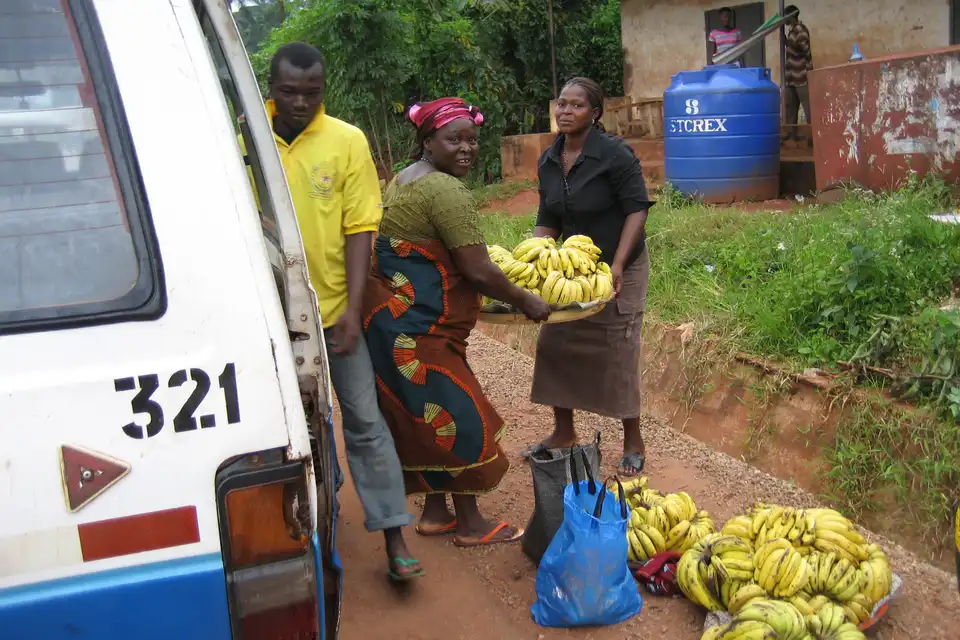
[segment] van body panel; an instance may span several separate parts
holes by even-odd
[[[0,602],[0,618],[4,623],[4,637],[13,640],[40,638],[45,640],[96,639],[121,637],[142,640],[167,640],[174,638],[230,639],[231,635],[224,584],[223,563],[218,553],[147,564],[142,564],[98,573],[92,576],[72,577],[18,587],[6,592]]]
[[[167,313],[153,322],[128,322],[67,330],[13,335],[0,340],[0,362],[18,364],[0,368],[0,415],[6,416],[0,427],[0,500],[9,516],[0,520],[0,568],[3,557],[50,553],[27,542],[29,535],[90,522],[189,505],[196,506],[200,537],[197,543],[79,564],[68,561],[39,570],[0,576],[0,587],[138,564],[220,552],[217,511],[212,489],[217,468],[232,456],[295,444],[298,451],[309,450],[302,410],[286,414],[275,357],[293,359],[256,216],[239,214],[254,208],[243,164],[232,150],[236,145],[212,74],[204,74],[208,90],[198,76],[208,55],[199,28],[182,29],[169,2],[142,2],[134,9],[127,0],[97,0],[94,4],[116,77],[162,255],[168,298]],[[79,446],[130,463],[131,472],[76,514],[65,509],[58,452],[62,444]],[[151,436],[148,415],[135,412],[131,403],[151,380],[159,384],[149,397],[163,412],[162,426]],[[235,371],[240,421],[229,425],[224,395],[217,380],[231,364]],[[175,421],[205,376],[210,386],[191,416],[211,426],[179,431]],[[136,388],[118,391],[117,381],[132,381]]]
[[[150,212],[126,211],[127,217],[140,216],[157,240],[165,304],[159,317],[22,331],[0,338],[0,596],[0,636],[18,638],[103,637],[160,638],[229,638],[231,623],[215,478],[226,462],[258,452],[281,449],[287,461],[303,461],[321,622],[320,638],[336,627],[324,612],[323,571],[341,569],[334,545],[333,434],[328,421],[330,388],[315,295],[309,285],[295,215],[255,79],[226,4],[214,0],[65,0],[88,65],[102,63],[89,55],[91,46],[108,54],[109,77],[123,107],[97,126],[129,140],[136,157],[134,177]],[[211,49],[211,38],[219,38],[247,108],[283,248],[268,246]],[[124,470],[109,484],[78,502],[75,472],[102,473],[96,463]],[[304,411],[304,388],[312,395],[315,444]],[[31,116],[19,124],[0,118],[15,133],[46,116],[13,110]],[[65,451],[81,451],[93,468],[78,467]],[[279,292],[275,270],[279,261],[287,286]],[[206,12],[217,33],[203,27],[197,15]],[[59,116],[53,109],[45,123],[56,127]],[[94,32],[93,44],[77,33]],[[57,11],[59,0],[41,0]]]

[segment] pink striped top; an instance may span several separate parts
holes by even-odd
[[[744,40],[739,29],[735,28],[728,31],[720,29],[715,29],[710,32],[708,37],[709,41],[716,44],[717,54],[722,53]]]

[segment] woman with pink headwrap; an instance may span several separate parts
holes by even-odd
[[[466,341],[477,320],[483,295],[510,303],[538,322],[549,316],[549,307],[542,299],[512,284],[489,259],[472,195],[459,179],[467,174],[478,156],[477,129],[484,122],[481,112],[458,98],[445,98],[411,107],[408,117],[417,128],[417,161],[400,173],[387,187],[383,199],[384,212],[365,299],[364,325],[377,380],[380,408],[391,430],[404,472],[406,493],[427,495],[417,529],[421,535],[453,534],[458,547],[518,541],[524,531],[507,523],[487,521],[479,512],[476,496],[496,489],[510,464],[499,443],[505,431],[503,421],[491,405],[466,362]],[[448,508],[446,494],[452,495],[453,512]]]

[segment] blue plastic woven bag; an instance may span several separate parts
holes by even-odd
[[[620,494],[620,500],[602,484],[595,482],[587,465],[588,480],[578,481],[574,467],[571,476],[573,480],[564,490],[564,520],[541,560],[537,573],[536,586],[537,599],[530,609],[536,624],[546,627],[602,626],[620,623],[640,613],[643,603],[638,587],[627,566],[627,532],[628,513],[621,483],[616,481]]]

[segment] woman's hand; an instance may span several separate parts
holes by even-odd
[[[623,282],[623,273],[624,269],[622,265],[616,262],[611,267],[611,273],[613,284],[614,298],[618,297],[620,294]]]
[[[548,303],[538,296],[532,293],[526,293],[522,299],[522,303],[519,308],[528,318],[536,322],[544,322],[549,316],[551,311]]]

